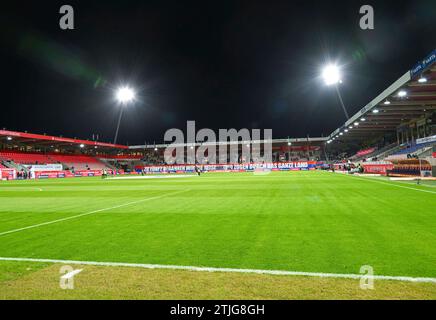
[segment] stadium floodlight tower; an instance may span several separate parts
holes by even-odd
[[[327,64],[329,65],[325,66],[322,72],[322,77],[324,81],[327,86],[335,86],[336,91],[340,102],[347,120],[349,119],[349,115],[344,104],[338,85],[338,84],[342,83],[340,71],[340,68],[335,64]]]
[[[120,105],[121,106],[117,126],[113,143],[116,144],[117,142],[118,135],[120,124],[122,117],[124,109],[128,104],[129,103],[135,100],[135,94],[134,90],[129,87],[125,86],[126,87],[120,87],[116,92],[116,99]]]

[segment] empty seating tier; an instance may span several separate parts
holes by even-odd
[[[89,169],[94,170],[101,170],[109,167],[95,158],[90,156],[80,155],[75,156],[73,155],[53,155],[53,154],[49,157],[56,162],[64,164],[67,168],[77,170],[85,170]]]
[[[13,161],[14,163],[26,165],[45,164],[62,163],[67,169],[82,170],[96,170],[109,169],[104,163],[95,158],[91,156],[83,155],[75,155],[53,154],[30,153],[18,152],[0,151],[0,160],[5,161]]]
[[[41,164],[50,163],[50,160],[48,156],[43,154],[35,153],[30,153],[10,152],[0,152],[0,160],[7,161],[12,161],[19,164]]]

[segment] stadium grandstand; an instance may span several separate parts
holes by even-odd
[[[272,163],[288,163],[291,169],[310,169],[331,167],[335,164],[351,164],[343,167],[349,169],[360,167],[367,173],[389,174],[403,176],[436,176],[436,49],[429,55],[423,59],[327,137],[317,137],[272,139]],[[164,151],[170,144],[151,144],[128,146],[102,142],[4,130],[0,130],[0,168],[2,172],[2,178],[11,178],[25,175],[36,178],[86,176],[101,175],[103,170],[113,173],[175,172],[192,171],[191,167],[183,169],[173,170],[165,164]],[[228,145],[234,143],[238,144],[238,157],[234,159],[227,158],[226,167],[207,167],[208,170],[241,170],[238,165],[245,164],[244,170],[255,168],[260,159],[244,157],[243,148],[253,148],[258,144],[262,150],[266,141],[238,141],[224,143]],[[199,148],[205,143],[183,144],[186,156],[189,148]],[[203,161],[200,165],[208,165],[208,156]]]
[[[43,178],[93,176],[101,175],[103,170],[119,174],[143,172],[144,168],[158,166],[165,171],[164,151],[170,144],[162,144],[131,146],[118,145],[94,141],[67,138],[13,131],[0,130],[0,162],[4,178],[21,177],[27,172],[26,176],[36,178]],[[296,167],[301,168],[300,163],[312,166],[319,163],[324,159],[326,138],[307,138],[294,139],[275,139],[271,141],[273,154],[273,162],[294,163]],[[238,141],[239,155],[237,159],[229,159],[225,164],[230,166],[246,163],[256,163],[257,159],[247,159],[243,157],[242,149],[254,144],[254,141]],[[199,148],[202,144],[184,145],[186,151],[190,148]],[[261,141],[259,145],[263,145],[266,141]],[[203,165],[209,164],[205,161]]]
[[[436,49],[427,56],[354,115],[340,127],[330,134],[327,140],[328,152],[337,160],[344,160],[362,164],[368,172],[372,172],[372,168],[384,168],[383,172],[388,172],[384,169],[396,165],[394,172],[400,175],[421,175],[422,171],[429,175],[435,176],[436,154]],[[421,164],[422,170],[416,170]]]

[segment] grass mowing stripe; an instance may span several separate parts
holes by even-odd
[[[391,276],[381,275],[375,275],[371,276],[359,274],[347,274],[331,273],[309,272],[274,270],[247,269],[231,268],[202,267],[190,266],[168,265],[131,263],[115,262],[80,261],[74,260],[45,259],[31,258],[20,258],[0,257],[0,261],[38,262],[51,263],[103,266],[114,267],[131,267],[149,269],[162,269],[183,270],[201,272],[215,272],[238,273],[266,274],[270,275],[293,276],[302,276],[328,278],[343,278],[354,279],[371,278],[375,280],[389,280],[409,282],[432,283],[436,283],[436,278],[424,277]]]
[[[119,208],[131,205],[148,201],[162,198],[168,196],[177,194],[189,191],[187,190],[180,191],[169,193],[162,195],[144,199],[123,204],[106,208],[95,210],[85,213],[69,217],[54,220],[46,222],[25,227],[11,230],[0,233],[0,237],[1,236],[22,231],[43,226],[52,224],[69,220],[97,213],[110,210]]]
[[[12,192],[22,191],[26,192],[33,191],[43,191],[43,189],[41,188],[33,188],[21,187],[17,187],[16,186],[14,190],[13,188],[15,187],[10,187],[4,188],[5,187],[0,187],[0,191],[3,192],[7,191]]]

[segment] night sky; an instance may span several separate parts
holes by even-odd
[[[187,120],[196,120],[198,129],[205,127],[215,130],[222,128],[273,128],[273,137],[278,138],[328,135],[346,120],[333,88],[325,86],[319,76],[322,66],[329,61],[337,61],[343,68],[342,94],[349,113],[353,114],[435,48],[436,16],[436,1],[252,1],[90,1],[9,1],[1,3],[0,22],[1,108],[0,127],[14,130],[91,139],[92,134],[99,134],[102,141],[112,141],[120,106],[114,101],[114,89],[123,84],[129,84],[138,91],[138,101],[125,109],[118,143],[131,144],[162,142],[165,131],[170,128],[185,128]],[[359,7],[370,3],[375,9],[375,31],[364,31],[359,28]],[[75,11],[75,30],[60,30],[59,25],[61,4],[71,4]]]

